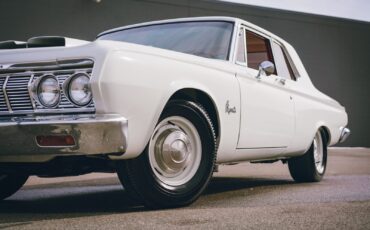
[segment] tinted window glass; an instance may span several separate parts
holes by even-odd
[[[283,49],[284,58],[288,68],[289,72],[289,74],[292,80],[296,80],[297,79],[296,75],[295,75],[291,65],[287,57],[286,51],[284,50]]]
[[[293,71],[291,67],[284,49],[278,44],[275,42],[273,42],[273,45],[275,60],[277,70],[277,74],[281,77],[289,79],[295,80],[294,72]]]
[[[248,67],[258,70],[260,63],[264,61],[270,61],[274,64],[274,61],[272,57],[272,54],[269,40],[254,33],[247,31],[246,35],[247,39],[247,53]]]
[[[187,22],[164,24],[152,25],[127,29],[107,34],[97,39],[121,41],[138,44],[176,51],[195,55],[208,58],[227,60],[228,58],[233,28],[233,23],[229,22],[215,21],[204,21],[200,22]]]

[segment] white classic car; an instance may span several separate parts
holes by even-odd
[[[6,41],[0,43],[0,199],[5,199],[20,189],[30,175],[51,177],[77,175],[93,172],[116,172],[128,194],[148,207],[163,208],[187,205],[195,201],[205,188],[218,165],[245,161],[256,162],[272,162],[280,160],[288,164],[291,175],[297,182],[315,182],[321,180],[325,172],[327,161],[327,147],[343,141],[348,137],[347,114],[341,105],[315,88],[294,48],[282,39],[267,31],[243,20],[226,17],[201,17],[151,22],[118,28],[101,33],[93,43],[59,37],[35,37],[26,42]]]

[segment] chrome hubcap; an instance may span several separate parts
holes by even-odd
[[[150,164],[155,175],[160,181],[169,186],[178,186],[184,184],[193,178],[199,167],[201,159],[201,142],[199,134],[193,124],[188,120],[182,117],[177,116],[173,116],[165,119],[158,124],[149,143],[149,158]]]
[[[316,169],[321,175],[324,171],[324,153],[322,137],[320,131],[318,131],[315,136],[313,143],[313,151],[315,163]]]
[[[175,173],[181,171],[186,164],[191,146],[189,142],[188,137],[181,131],[174,128],[170,128],[158,138],[155,148],[155,154],[156,160],[161,169],[167,173]]]

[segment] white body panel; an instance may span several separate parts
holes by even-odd
[[[254,77],[259,73],[251,69],[246,70],[245,66],[242,70],[238,71],[237,75],[241,86],[241,101],[242,105],[241,120],[240,136],[238,145],[238,149],[265,148],[287,148],[290,144],[293,138],[295,121],[294,108],[294,103],[290,94],[285,88],[277,82],[278,76],[262,76],[259,80]]]
[[[145,148],[164,107],[172,95],[178,90],[190,88],[202,91],[210,97],[216,107],[220,133],[217,162],[221,163],[248,160],[270,159],[281,158],[303,154],[309,147],[317,130],[324,126],[330,134],[330,145],[337,143],[340,137],[340,128],[347,125],[347,117],[344,108],[335,101],[318,91],[312,84],[296,52],[287,42],[256,26],[238,19],[218,17],[172,20],[172,22],[183,20],[225,20],[235,22],[235,29],[241,24],[259,31],[284,44],[293,60],[300,75],[297,81],[288,80],[283,88],[274,78],[265,77],[258,82],[254,77],[257,71],[247,70],[235,64],[233,59],[226,61],[214,60],[156,48],[114,41],[97,41],[84,45],[73,47],[39,48],[0,51],[0,64],[22,63],[82,58],[92,58],[95,62],[92,74],[92,87],[97,113],[117,113],[128,119],[128,130],[127,151],[121,156],[117,156],[112,159],[127,159],[137,157]],[[225,107],[227,101],[236,108],[236,113],[225,113]],[[270,107],[261,107],[267,103]],[[233,51],[235,41],[231,47]]]
[[[219,110],[221,136],[219,146],[219,152],[229,153],[234,151],[238,139],[239,125],[239,88],[238,83],[234,76],[233,67],[229,62],[211,60],[164,50],[117,42],[102,41],[102,43],[125,47],[119,51],[113,51],[107,59],[100,80],[100,87],[95,89],[102,99],[96,103],[98,113],[112,112],[121,114],[129,120],[129,126],[128,149],[123,158],[137,156],[145,147],[165,105],[173,94],[180,89],[189,88],[199,89],[209,95]],[[238,108],[238,113],[229,115],[223,112],[224,107],[227,100]]]

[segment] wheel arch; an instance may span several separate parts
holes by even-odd
[[[327,143],[326,142],[327,147],[331,141],[331,136],[329,128],[325,126],[320,126],[318,130],[319,130],[325,135]]]
[[[172,94],[168,100],[166,104],[166,105],[172,100],[187,100],[195,102],[201,105],[205,109],[209,116],[214,126],[217,140],[218,142],[221,131],[220,124],[220,119],[217,107],[215,103],[215,102],[210,95],[202,90],[194,88],[181,88],[183,89],[179,89]]]
[[[311,137],[309,140],[311,140],[307,143],[306,147],[303,152],[304,153],[308,151],[311,145],[317,131],[319,131],[324,135],[325,135],[327,141],[326,142],[326,146],[329,146],[331,140],[331,136],[330,129],[323,123],[325,122],[321,122],[315,127],[313,127]]]

